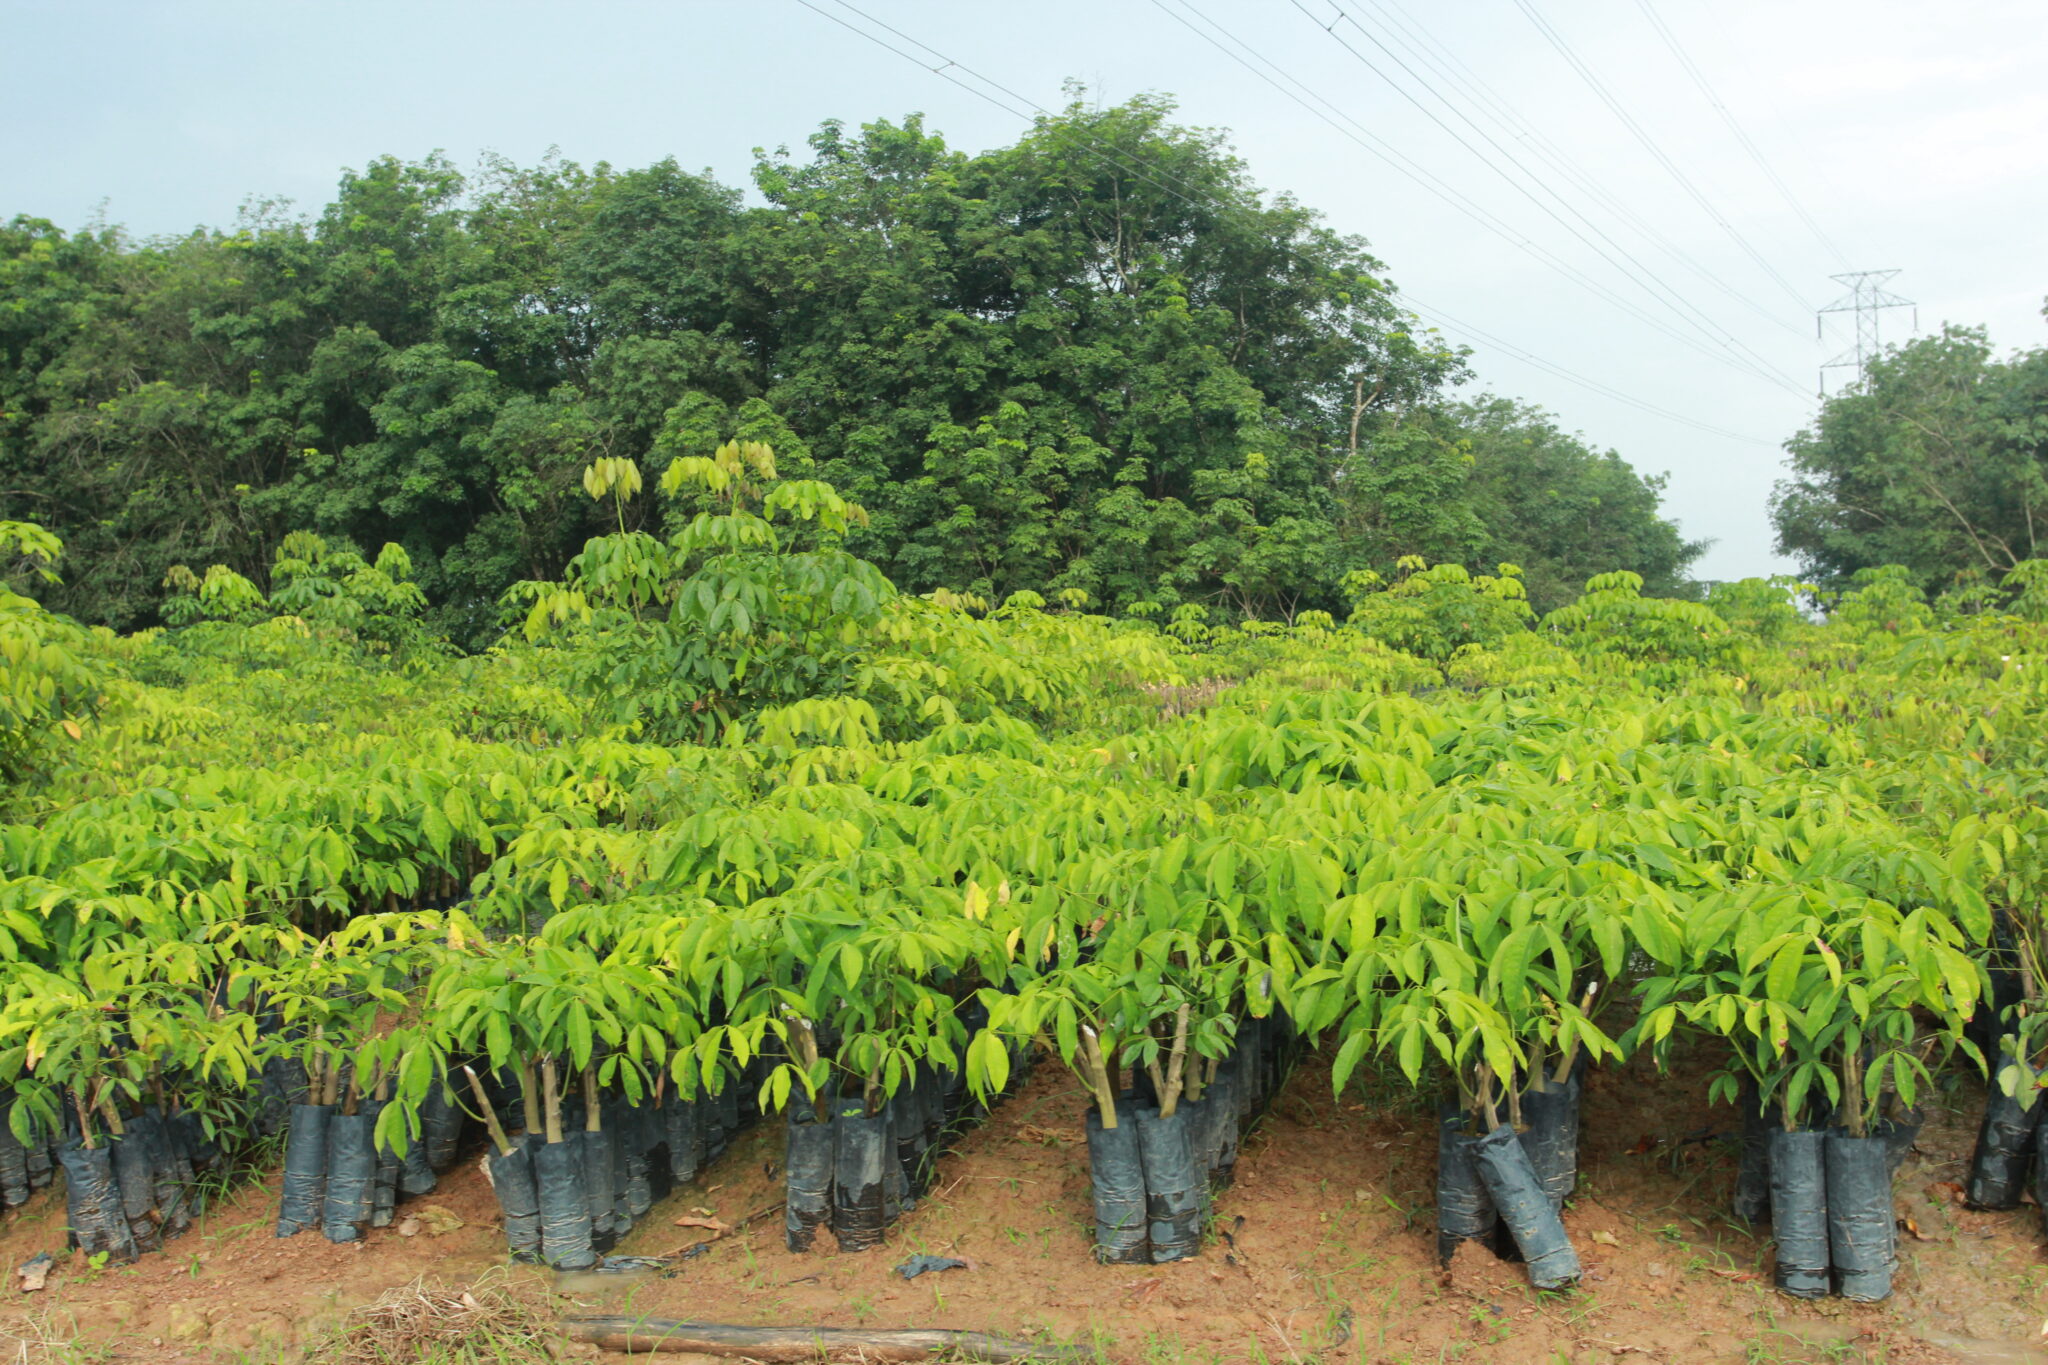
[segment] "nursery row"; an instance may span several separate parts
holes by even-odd
[[[1440,652],[1423,632],[1517,600],[1502,580],[1419,572],[1343,627],[1325,618],[1243,629],[1102,619],[1040,603],[834,597],[832,684],[767,698],[730,683],[711,710],[597,716],[588,699],[657,687],[661,651],[744,636],[744,668],[782,668],[796,638],[733,623],[734,602],[773,618],[837,559],[777,552],[737,498],[672,544],[603,537],[564,585],[533,585],[529,643],[471,660],[390,657],[301,616],[210,622],[126,641],[39,626],[97,681],[0,833],[0,1076],[22,1156],[80,1166],[72,1203],[80,1240],[121,1254],[184,1216],[166,1188],[264,1129],[286,1128],[285,1231],[352,1237],[430,1179],[461,1138],[488,1143],[513,1250],[569,1266],[594,1256],[749,1111],[787,1124],[792,1245],[829,1226],[840,1247],[870,1245],[918,1189],[940,1136],[1039,1054],[1066,1065],[1086,1106],[1101,1256],[1163,1260],[1192,1251],[1204,1198],[1292,1047],[1324,1048],[1339,1088],[1367,1061],[1447,1099],[1442,1236],[1521,1253],[1540,1282],[1566,1283],[1575,1090],[1585,1069],[1691,1044],[1717,1050],[1716,1096],[1749,1110],[1788,1268],[1864,1293],[1872,1176],[1857,1144],[1885,1144],[1947,1067],[1992,1072],[1997,1144],[2030,1152],[2042,1058],[2043,629],[2025,612],[1937,616],[1881,575],[1816,627],[1756,590],[1707,605],[1642,600],[1624,575],[1598,581],[1545,632],[1495,633]],[[825,490],[778,484],[782,515],[823,522],[848,514]]]

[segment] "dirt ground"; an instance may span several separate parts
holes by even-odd
[[[961,1328],[1094,1346],[1115,1362],[1244,1361],[1267,1365],[1470,1360],[1525,1365],[1631,1358],[1657,1362],[2048,1362],[2048,1258],[2038,1209],[1974,1214],[1955,1202],[1982,1095],[1971,1087],[1934,1112],[1896,1186],[1902,1226],[1899,1292],[1884,1306],[1791,1302],[1769,1288],[1770,1241],[1721,1215],[1734,1177],[1733,1113],[1706,1105],[1703,1082],[1626,1067],[1592,1075],[1586,1097],[1579,1189],[1565,1220],[1588,1270],[1577,1293],[1535,1295],[1518,1267],[1469,1249],[1444,1273],[1435,1267],[1432,1210],[1434,1135],[1426,1112],[1398,1086],[1380,1103],[1370,1081],[1333,1100],[1324,1064],[1308,1058],[1243,1149],[1235,1184],[1216,1201],[1215,1235],[1199,1259],[1163,1267],[1100,1267],[1089,1260],[1090,1206],[1078,1091],[1058,1066],[1044,1065],[943,1160],[932,1194],[893,1229],[886,1250],[856,1255],[786,1252],[779,1213],[767,1212],[660,1278],[552,1280],[541,1270],[505,1270],[492,1196],[472,1161],[446,1176],[440,1192],[401,1207],[422,1219],[413,1237],[382,1230],[357,1246],[332,1246],[314,1234],[272,1238],[277,1177],[247,1187],[191,1234],[134,1266],[93,1269],[63,1251],[62,1209],[46,1196],[0,1226],[0,1256],[11,1270],[41,1249],[60,1257],[48,1290],[27,1296],[8,1286],[0,1313],[0,1363],[16,1356],[6,1333],[88,1343],[124,1361],[287,1361],[381,1292],[425,1275],[452,1285],[503,1275],[564,1313],[628,1313],[743,1324]],[[738,1222],[779,1202],[780,1132],[770,1124],[747,1134],[701,1179],[664,1199],[617,1251],[671,1254],[708,1236],[679,1217]],[[961,1258],[969,1267],[903,1281],[891,1269],[919,1252]],[[562,1359],[625,1359],[585,1347],[563,1347]],[[463,1224],[437,1235],[431,1207]]]

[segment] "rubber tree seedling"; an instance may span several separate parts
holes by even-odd
[[[804,916],[813,958],[790,1002],[806,1017],[822,1020],[836,1041],[833,1060],[843,1094],[861,1092],[871,1115],[923,1065],[948,1073],[960,1065],[965,1047],[972,1085],[1003,1084],[990,1075],[991,1066],[1006,1069],[1007,1055],[997,1062],[980,1039],[968,1041],[955,996],[968,965],[989,951],[988,894],[971,882],[962,901],[938,889],[904,898],[881,892],[863,897],[863,910],[811,902]]]
[[[2033,1108],[2032,1098],[2048,1085],[2048,907],[2048,784],[2037,777],[2028,784],[2018,773],[2005,775],[2010,797],[1983,810],[1969,809],[1950,825],[1948,865],[1966,884],[1979,884],[1998,915],[2010,942],[2001,952],[1998,938],[1988,933],[1983,940],[1987,959],[1995,955],[1999,969],[2017,979],[2017,997],[1994,1022],[1997,1033],[2011,1040],[2003,1049],[1991,1081],[2008,1095],[2026,1100],[2025,1108]],[[2033,575],[2028,590],[2039,593],[2039,575]],[[1966,797],[1972,804],[1981,797],[1973,788]]]
[[[537,1114],[529,1103],[528,1117],[551,1133],[560,1132],[560,1090],[569,1078],[587,1077],[592,1087],[617,1087],[635,1104],[649,1091],[652,1073],[670,1059],[670,1034],[664,1025],[682,1012],[668,976],[614,952],[601,956],[580,944],[516,939],[478,954],[474,961],[449,965],[432,985],[433,1019],[446,1038],[442,1051],[481,1051],[495,1068],[522,1064],[522,1076],[538,1068],[541,1094],[549,1094],[548,1075],[554,1075],[553,1102],[543,1101]]]
[[[625,528],[623,501],[638,485],[637,469],[626,479],[617,460],[592,467],[592,496],[611,493],[619,505],[619,532],[591,539],[566,568],[562,583],[519,583],[507,597],[527,604],[526,638],[560,644],[576,688],[594,696],[623,697],[665,734],[708,742],[739,716],[758,707],[848,691],[865,654],[861,646],[895,591],[875,567],[839,548],[848,530],[866,523],[866,512],[817,480],[778,480],[771,448],[757,441],[722,445],[710,456],[679,456],[659,479],[663,494],[719,508],[698,512],[666,542]]]
[[[38,746],[60,735],[84,734],[80,723],[91,718],[103,680],[98,669],[88,663],[87,634],[73,622],[44,608],[39,602],[0,583],[0,657],[8,664],[0,673],[0,781],[10,788],[25,773]],[[30,576],[47,584],[59,581],[54,565],[62,553],[61,539],[41,526],[27,522],[0,520],[0,559],[29,566]]]
[[[1027,979],[1015,995],[996,994],[989,999],[991,1035],[1028,1038],[1048,1036],[1061,1058],[1081,1082],[1106,1129],[1117,1128],[1117,1100],[1122,1078],[1121,1052],[1135,1041],[1128,1020],[1115,1011],[1116,979],[1111,971],[1092,962],[1071,962]]]
[[[1458,1078],[1462,1103],[1484,1132],[1519,1119],[1520,1078],[1549,1051],[1583,1047],[1592,1056],[1619,1056],[1619,1048],[1577,1007],[1575,986],[1582,960],[1565,935],[1572,928],[1571,904],[1553,871],[1558,867],[1556,851],[1492,840],[1474,851],[1475,861],[1440,925],[1422,921],[1381,949],[1390,987],[1378,1020],[1383,1047],[1392,1046],[1405,1073],[1417,1080],[1427,1043]]]
[[[1963,949],[1964,935],[1944,914],[1925,906],[1904,912],[1840,882],[1808,887],[1758,886],[1735,891],[1703,916],[1681,962],[1644,983],[1643,1010],[1630,1038],[1637,1045],[1665,1046],[1678,1023],[1727,1039],[1735,1065],[1748,1071],[1763,1101],[1779,1099],[1787,1131],[1801,1127],[1816,1104],[1837,1111],[1850,1136],[1865,1136],[1888,1089],[1910,1106],[1930,1081],[1925,1052],[1934,1045],[1971,1049],[1960,1030],[1979,999],[1980,973]],[[1734,1102],[1739,1083],[1732,1070],[1715,1078],[1713,1096]],[[1732,931],[1726,939],[1708,938],[1717,924]]]
[[[1103,1017],[1120,1020],[1128,1065],[1146,1069],[1162,1118],[1174,1116],[1183,1097],[1196,1101],[1234,1032],[1234,1017],[1245,1009],[1244,982],[1249,973],[1270,987],[1271,971],[1255,960],[1240,941],[1223,937],[1201,938],[1206,907],[1197,902],[1189,908],[1184,923],[1145,931],[1150,924],[1135,926],[1132,933],[1113,935],[1096,961],[1110,973],[1098,1007]],[[1274,1003],[1266,998],[1262,1013],[1270,1012]]]
[[[167,1072],[179,1085],[245,1084],[255,1068],[253,1026],[247,1016],[210,1014],[202,998],[187,989],[148,980],[143,957],[129,953],[123,961],[105,957],[83,965],[77,980],[31,967],[19,968],[0,1007],[0,1085],[11,1089],[16,1099],[9,1120],[16,1139],[29,1144],[38,1132],[62,1132],[68,1106],[85,1147],[96,1147],[102,1137],[125,1134],[124,1108],[160,1098]]]

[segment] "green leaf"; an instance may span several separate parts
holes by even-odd
[[[1362,1057],[1369,1042],[1369,1035],[1362,1030],[1352,1033],[1342,1044],[1332,1064],[1332,1079],[1333,1093],[1341,1096],[1350,1077]]]

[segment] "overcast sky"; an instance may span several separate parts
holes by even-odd
[[[0,217],[25,212],[76,228],[100,215],[142,236],[231,223],[245,198],[278,195],[316,212],[344,166],[441,149],[465,166],[487,150],[529,163],[557,146],[568,159],[636,167],[668,155],[743,185],[753,146],[796,145],[824,118],[864,121],[918,111],[954,145],[969,151],[1013,141],[1025,124],[974,91],[1016,108],[1055,107],[1070,76],[1108,102],[1145,90],[1173,94],[1187,123],[1227,128],[1258,182],[1320,209],[1337,229],[1366,236],[1403,291],[1473,349],[1479,385],[1536,402],[1646,471],[1671,473],[1667,507],[1689,534],[1717,542],[1697,571],[1718,579],[1779,570],[1765,508],[1785,439],[1811,416],[1818,364],[1851,344],[1846,326],[1815,342],[1813,309],[1843,293],[1833,273],[1896,267],[1891,290],[1916,302],[1922,332],[1949,321],[1987,325],[2000,348],[2048,345],[2048,10],[2036,0],[1345,0],[1033,0],[1030,5],[938,0],[814,0],[674,0],[670,3],[236,2],[29,4],[0,0]],[[1652,22],[1653,15],[1791,196],[1774,185]],[[861,38],[818,10],[888,40],[927,68]],[[1435,188],[1389,165],[1373,148],[1410,160]],[[1907,333],[1912,309],[1884,316],[1887,339]],[[1603,84],[1612,109],[1571,60]]]

